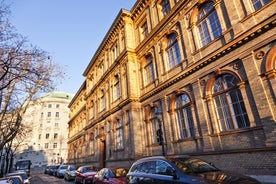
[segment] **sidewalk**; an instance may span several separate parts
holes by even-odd
[[[256,179],[264,184],[276,184],[276,176],[274,175],[247,175]]]

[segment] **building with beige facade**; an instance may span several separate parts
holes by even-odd
[[[92,164],[102,167],[107,166],[124,166],[128,167],[138,158],[155,155],[171,155],[188,154],[215,163],[219,168],[238,171],[242,173],[257,173],[276,174],[276,39],[275,17],[276,1],[267,0],[138,0],[130,10],[121,9],[83,74],[85,79],[69,106],[70,112],[68,148],[68,161],[77,165]]]
[[[22,122],[26,128],[25,129],[26,132],[23,141],[18,144],[15,143],[15,146],[19,145],[16,151],[15,161],[19,159],[30,159],[32,162],[32,167],[37,167],[44,166],[50,164],[67,163],[68,148],[67,144],[68,138],[68,131],[69,111],[68,105],[72,99],[73,94],[58,91],[54,91],[43,96],[34,101],[32,101],[25,114],[23,118]]]

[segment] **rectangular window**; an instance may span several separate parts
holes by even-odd
[[[253,4],[255,10],[259,10],[261,8],[265,5],[269,3],[270,2],[272,1],[270,0],[252,0],[252,4]]]
[[[123,130],[122,123],[119,119],[117,122],[116,138],[116,145],[117,149],[123,149]]]
[[[45,143],[45,149],[48,149],[48,143]]]
[[[114,45],[111,50],[111,57],[112,61],[110,62],[114,62],[116,60],[117,56],[117,45]]]
[[[90,114],[90,118],[91,120],[94,116],[94,106],[95,105],[91,106],[89,113]]]
[[[48,139],[50,135],[48,134],[50,133],[46,133],[46,139]]]
[[[48,104],[48,108],[52,108],[52,104]]]
[[[146,21],[144,24],[142,24],[141,28],[140,26],[141,34],[141,40],[145,39],[147,37],[148,33],[148,26]]]
[[[101,107],[100,111],[101,109],[101,111],[105,109],[105,96],[103,95],[105,95],[103,90],[102,89],[101,103],[100,109]]]
[[[114,98],[116,100],[120,98],[120,87],[119,76],[117,75],[115,76],[114,89],[115,90],[114,93],[115,91]]]
[[[48,112],[47,117],[51,117],[51,112]]]
[[[61,106],[58,104],[56,104],[56,108],[59,108]]]
[[[169,0],[163,0],[161,3],[163,16],[167,15],[169,12],[171,8],[170,7]]]
[[[59,117],[59,112],[56,112],[56,113],[55,117]]]
[[[40,140],[41,139],[41,135],[40,133],[38,139]]]
[[[103,60],[102,62],[99,66],[99,71],[101,76],[103,76],[105,71],[104,64]]]
[[[153,82],[154,80],[154,67],[152,62],[149,63],[149,64],[145,66],[144,71],[144,79],[145,85],[147,85]]]
[[[57,143],[53,143],[53,148],[57,148]]]
[[[55,123],[55,127],[59,126],[59,123]]]
[[[58,133],[54,133],[54,139],[58,138]]]

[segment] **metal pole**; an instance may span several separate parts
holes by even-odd
[[[163,135],[162,127],[161,120],[158,118],[157,117],[158,120],[160,132],[161,136],[160,143],[162,147],[162,155],[165,156],[164,140]]]

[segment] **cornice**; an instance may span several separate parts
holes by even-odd
[[[117,36],[117,34],[116,34],[121,27],[125,24],[125,20],[127,17],[131,17],[131,15],[129,11],[124,9],[121,9],[121,10],[118,14],[114,21],[109,30],[106,34],[103,40],[92,58],[89,64],[83,73],[83,74],[85,77],[88,73],[90,69],[94,64],[97,59],[105,49],[110,43],[114,36]]]

